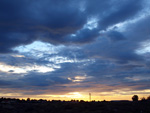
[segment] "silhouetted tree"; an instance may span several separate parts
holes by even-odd
[[[132,98],[133,101],[138,101],[138,95],[134,95]]]
[[[147,99],[148,100],[150,101],[150,96],[148,96]]]
[[[141,101],[146,101],[146,99],[147,98],[143,97],[142,96]]]
[[[27,98],[27,101],[30,102],[30,98]]]
[[[80,100],[81,103],[86,102],[84,100]]]

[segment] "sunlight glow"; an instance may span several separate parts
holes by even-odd
[[[43,56],[43,54],[57,54],[60,50],[61,52],[62,47],[63,48],[65,47],[61,45],[57,46],[51,45],[53,44],[45,43],[40,41],[36,41],[32,43],[24,46],[20,46],[13,49],[14,50],[19,51],[21,53],[29,53],[27,52],[31,53],[28,55],[32,55],[38,57]]]
[[[68,100],[73,99],[82,99],[83,98],[83,94],[82,96],[79,92],[69,92],[69,93],[62,95],[44,95],[48,97],[55,98],[64,99],[64,98]]]
[[[10,55],[14,57],[18,57],[19,59],[19,57],[22,58],[26,56],[23,55]]]
[[[95,28],[97,28],[98,24],[98,19],[95,17],[96,18],[92,17],[94,18],[89,18],[87,22],[84,26],[84,28],[87,28],[91,30]]]
[[[5,72],[18,73],[26,73],[26,71],[22,68],[14,66],[9,65],[2,63],[0,63],[0,71]]]
[[[69,92],[65,94],[46,94],[48,95],[44,94],[34,95],[31,94],[27,95],[22,94],[24,93],[19,93],[16,91],[11,92],[10,90],[10,93],[0,93],[1,96],[6,97],[13,97],[15,94],[15,97],[22,98],[26,99],[26,98],[30,97],[32,99],[39,99],[56,100],[69,100],[69,101],[73,99],[73,100],[75,99],[76,100],[80,100],[89,101],[89,92]],[[91,94],[91,100],[100,101],[107,100],[105,101],[118,100],[132,100],[132,96],[136,94],[139,96],[139,99],[143,97],[148,97],[150,93],[150,91],[148,88],[147,90],[143,90],[131,91],[116,90],[108,92],[99,92],[101,93],[93,92]]]
[[[0,63],[0,71],[10,73],[28,73],[26,72],[31,71],[44,72],[42,73],[54,71],[54,69],[50,67],[42,66],[35,65],[27,66],[20,66],[22,67],[17,66],[13,66],[2,63]]]
[[[73,82],[81,82],[92,77],[85,75],[83,76],[77,76],[70,78],[72,77],[68,77],[68,80],[71,80]]]
[[[61,50],[65,48],[66,47],[61,45],[57,46],[50,44],[38,41],[36,41],[31,44],[24,46],[20,46],[13,49],[19,51],[19,53],[23,54],[22,57],[25,56],[32,57],[30,58],[37,59],[42,58],[46,61],[53,62],[54,64],[67,63],[71,63],[86,62],[92,62],[95,60],[91,59],[83,59],[79,60],[75,57],[77,56],[75,54],[74,57],[70,58],[58,55],[58,54]],[[19,56],[20,55],[16,56],[14,57],[21,57],[21,55]],[[46,55],[47,57],[44,56]]]
[[[140,54],[150,53],[150,40],[148,40],[146,41],[141,43],[141,48],[140,48],[135,51],[136,53],[142,55]]]
[[[70,98],[81,98],[83,96],[78,92],[71,92],[66,95],[64,95],[65,97]]]
[[[150,80],[150,79],[149,75],[148,77],[140,76],[135,76],[131,77],[126,77],[125,79],[129,80],[130,81],[137,81],[146,80]]]

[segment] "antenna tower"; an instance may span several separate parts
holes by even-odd
[[[91,93],[89,93],[89,100],[91,103]]]

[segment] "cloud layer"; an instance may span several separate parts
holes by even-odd
[[[139,91],[139,95],[143,90],[149,90],[150,83],[149,70],[150,62],[149,58],[150,38],[150,26],[149,22],[150,18],[149,7],[149,2],[146,0],[124,0],[121,2],[118,0],[95,0],[91,1],[87,0],[78,0],[74,1],[70,0],[47,0],[43,1],[39,0],[1,0],[0,3],[0,76],[0,88],[3,94],[6,94],[10,92],[23,90],[22,95],[51,94],[58,94],[72,92],[98,92],[111,92],[119,93],[115,90],[129,92],[124,95],[131,95],[133,93],[129,91]],[[4,91],[5,87],[9,89],[8,91]]]

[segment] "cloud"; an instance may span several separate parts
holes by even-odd
[[[132,0],[128,1],[128,0],[124,2],[123,3],[125,4],[120,3],[122,4],[117,6],[119,7],[113,7],[110,12],[108,12],[107,16],[105,16],[99,21],[99,25],[103,31],[104,30],[108,28],[107,27],[114,25],[118,23],[120,23],[128,20],[134,18],[134,14],[135,16],[142,8],[142,4],[141,6],[142,1],[140,0],[137,2],[136,0]],[[117,1],[116,4],[118,4],[121,2]]]
[[[10,52],[12,48],[17,46],[22,45],[28,44],[36,40],[41,40],[49,42],[58,42],[63,41],[63,37],[66,35],[70,34],[81,28],[86,22],[86,17],[84,13],[80,11],[80,10],[77,5],[77,3],[73,4],[74,2],[69,1],[69,2],[48,1],[42,2],[41,0],[35,1],[30,1],[26,0],[20,1],[16,0],[12,1],[6,1],[2,0],[0,3],[1,11],[1,17],[0,22],[1,30],[0,34],[1,40],[0,39],[1,45],[1,52]]]
[[[3,79],[3,81],[1,76],[1,82],[0,87],[11,88],[21,89],[24,90],[22,89],[26,90],[27,86],[30,89],[35,89],[33,90],[40,88],[40,86],[42,90],[42,88],[44,89],[46,88],[47,90],[49,86],[53,86],[57,84],[57,85],[62,84],[66,84],[70,82],[67,78],[63,78],[58,76],[49,76],[50,73],[43,73],[45,74],[41,73],[31,72],[27,74],[26,74],[23,76],[17,77],[19,78],[12,78],[12,76],[10,80]],[[3,78],[5,76],[4,74]]]
[[[121,2],[118,0],[95,0],[91,1],[87,0],[80,0],[75,1],[69,0],[58,1],[48,0],[43,1],[39,0],[15,0],[11,1],[7,0],[1,0],[0,3],[0,60],[0,84],[0,88],[14,89],[18,91],[22,90],[24,94],[42,94],[50,92],[54,94],[58,94],[79,91],[89,92],[90,90],[96,92],[108,92],[128,88],[129,91],[143,90],[147,90],[149,85],[149,51],[141,52],[140,54],[136,51],[144,51],[145,46],[149,46],[150,30],[149,20],[150,18],[148,8],[145,4],[146,1],[138,0],[140,1],[132,0],[125,0]],[[18,69],[25,71],[20,73]],[[47,69],[51,69],[51,71],[46,71]]]
[[[46,42],[55,44],[80,43],[88,43],[95,40],[99,35],[99,30],[104,30],[108,27],[115,24],[125,21],[136,15],[141,8],[141,1],[135,2],[135,0],[129,1],[124,1],[119,8],[118,5],[118,1],[114,0],[112,1],[106,0],[108,1],[88,1],[84,0],[78,1],[65,1],[67,2],[61,1],[50,1],[46,0],[44,2],[40,0],[36,1],[32,0],[33,1],[23,0],[22,1],[16,0],[12,1],[2,0],[0,3],[1,11],[0,28],[1,32],[0,33],[0,38],[1,36],[0,43],[1,53],[11,52],[13,48],[20,45],[24,45],[29,44],[37,40],[45,41]],[[92,30],[83,27],[87,24],[89,18],[96,17],[98,18],[98,27]],[[102,6],[100,8],[99,4]],[[113,3],[113,5],[109,4]]]
[[[108,32],[107,31],[106,35],[109,39],[110,38],[111,41],[114,42],[121,41],[126,39],[123,35],[123,34],[117,31],[114,31],[112,30]]]

